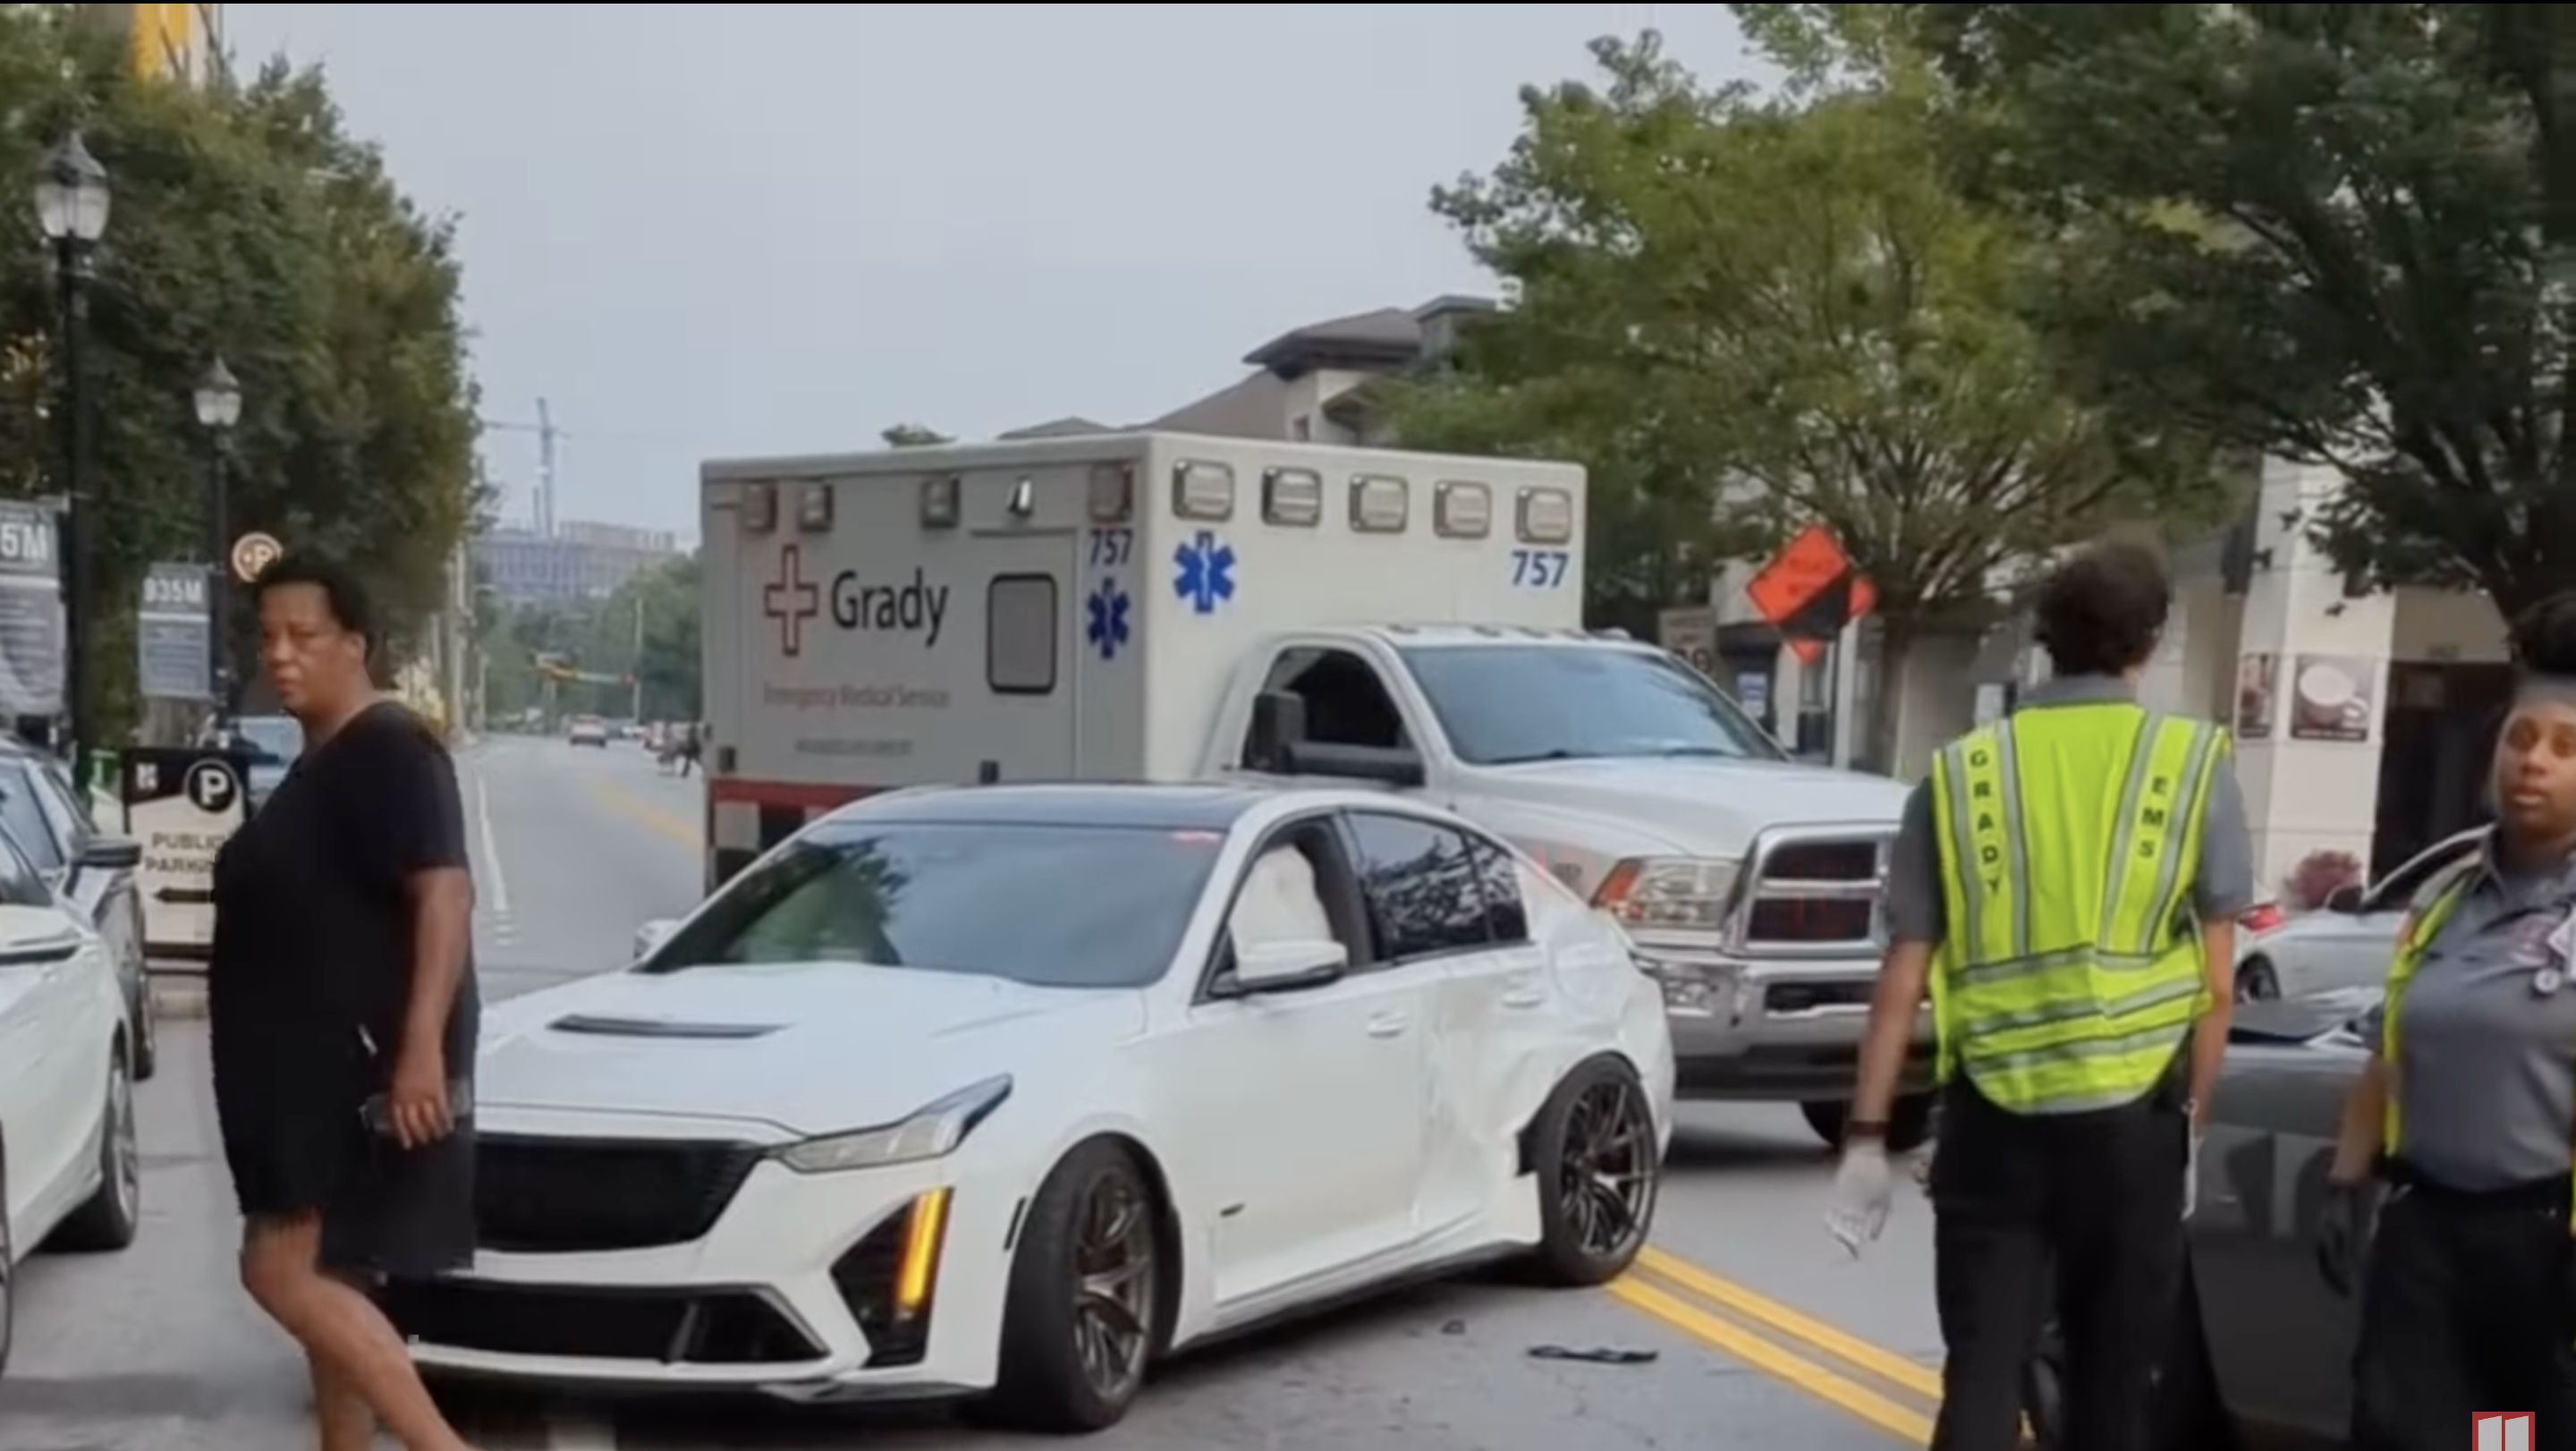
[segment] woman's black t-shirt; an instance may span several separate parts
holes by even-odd
[[[221,849],[215,867],[215,923],[209,967],[209,1012],[217,1104],[229,1156],[246,1212],[284,1212],[326,1205],[346,1191],[371,1147],[353,1131],[365,1096],[384,1089],[404,1032],[415,950],[410,881],[420,871],[469,867],[455,766],[443,747],[405,707],[385,702],[363,712],[299,759],[262,807]],[[444,1034],[446,1067],[452,1079],[471,1076],[478,1037],[479,1000],[469,959]]]

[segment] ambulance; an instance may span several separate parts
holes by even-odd
[[[1628,926],[1642,963],[1662,981],[1689,1093],[1802,1103],[1818,1133],[1837,1136],[1880,949],[1882,877],[1906,790],[1891,780],[1796,762],[1727,695],[1665,650],[1583,631],[1585,475],[1572,464],[1133,432],[704,464],[701,475],[708,883],[720,883],[817,816],[868,794],[916,785],[1045,780],[1166,781],[1250,776],[1354,783],[1430,797],[1507,839]]]

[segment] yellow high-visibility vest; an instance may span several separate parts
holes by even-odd
[[[2211,723],[2154,713],[2126,701],[2029,709],[1961,737],[1937,755],[1930,778],[1948,919],[1931,974],[1940,1078],[1963,1072],[1992,1103],[2025,1115],[2077,1112],[2133,1103],[2158,1085],[2209,997],[2201,941],[2186,906],[2200,865],[2202,816],[2211,783],[2233,754],[2229,734]]]

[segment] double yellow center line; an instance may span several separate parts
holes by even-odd
[[[1755,1291],[1719,1277],[1651,1245],[1642,1252],[1631,1272],[1607,1288],[1612,1298],[1731,1358],[1798,1388],[1918,1447],[1929,1443],[1934,1425],[1930,1411],[1941,1399],[1940,1375],[1935,1369],[1862,1340]]]

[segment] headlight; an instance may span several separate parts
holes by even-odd
[[[1012,1089],[1012,1078],[1000,1074],[930,1103],[898,1124],[815,1137],[781,1149],[776,1156],[787,1168],[802,1173],[826,1173],[882,1167],[938,1159],[954,1151],[968,1134],[1006,1100]]]
[[[1738,860],[1707,858],[1634,858],[1621,861],[1606,875],[1594,896],[1593,905],[1607,911],[1629,929],[1674,929],[1713,932],[1724,930],[1742,867]]]

